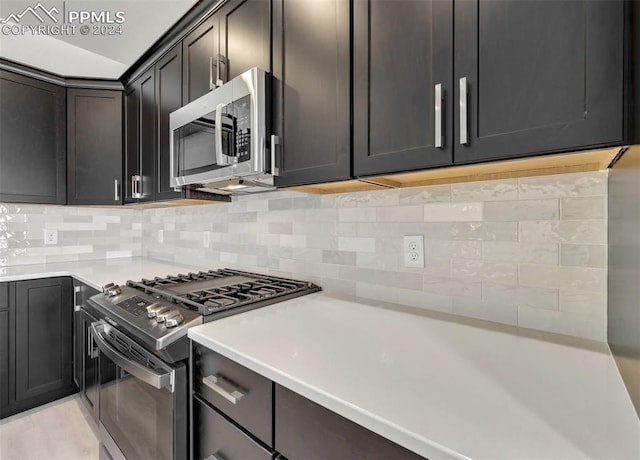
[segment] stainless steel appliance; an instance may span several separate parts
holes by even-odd
[[[262,69],[253,68],[170,114],[170,183],[173,187],[196,184],[196,189],[224,193],[262,191],[273,187],[273,176],[278,174],[275,162],[276,136],[271,136],[271,148],[267,147],[266,74]]]
[[[115,459],[186,459],[188,455],[188,401],[187,370],[189,350],[188,327],[321,290],[313,283],[226,269],[142,280],[138,282],[128,281],[123,287],[112,284],[105,285],[102,293],[91,297],[88,302],[98,320],[91,324],[91,341],[100,355],[99,424],[101,440],[101,455]]]

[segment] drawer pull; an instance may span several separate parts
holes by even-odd
[[[203,384],[223,397],[232,403],[235,404],[242,399],[248,394],[248,391],[240,387],[223,376],[217,374],[204,377],[202,380]]]

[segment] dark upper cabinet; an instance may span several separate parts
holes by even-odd
[[[0,160],[0,201],[34,203],[47,203],[64,204],[66,200],[66,167],[65,88],[35,79],[0,70]]]
[[[438,0],[354,0],[354,84],[353,155],[355,176],[391,173],[451,164],[453,156],[452,135],[452,107],[453,103],[452,72],[453,45],[452,38],[453,16],[453,2]]]
[[[272,25],[273,45],[273,132],[280,137],[279,162],[281,175],[275,179],[278,186],[292,186],[351,178],[350,97],[350,2],[342,0],[274,0]]]
[[[176,192],[170,185],[170,139],[169,114],[182,106],[182,49],[180,43],[164,55],[155,65],[156,99],[157,143],[157,154],[156,159],[157,169],[155,200],[164,200],[184,197],[184,191]]]
[[[563,0],[551,2],[502,0],[474,1],[454,1],[455,32],[454,83],[455,164],[615,144],[623,142],[624,3],[620,1]]]
[[[67,92],[67,198],[68,204],[85,205],[122,204],[122,158],[123,154],[122,103],[122,92],[118,91],[69,88]]]
[[[185,104],[194,100],[216,87],[217,77],[218,48],[219,44],[218,17],[212,16],[186,36],[182,42],[183,66],[183,90],[182,97]]]
[[[126,185],[124,195],[126,203],[153,201],[156,173],[155,169],[156,145],[156,113],[155,82],[154,69],[150,68],[133,82],[125,90],[125,176],[124,181]]]
[[[13,311],[15,316],[15,406],[22,410],[42,404],[74,392],[75,388],[72,378],[72,285],[70,277],[15,282],[15,302]]]
[[[220,70],[221,80],[225,82],[236,77],[246,71],[254,67],[258,67],[268,72],[271,70],[270,60],[271,54],[271,29],[270,12],[271,4],[270,0],[230,0],[215,14],[219,19],[219,50],[221,66]]]

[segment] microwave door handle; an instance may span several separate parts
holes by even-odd
[[[107,325],[104,321],[99,321],[91,324],[91,328],[92,336],[100,352],[110,359],[115,364],[138,379],[152,386],[157,389],[167,388],[174,393],[175,372],[174,370],[164,373],[158,373],[129,359],[112,346],[104,339],[103,334]]]
[[[229,156],[224,153],[222,149],[223,144],[222,139],[222,110],[227,104],[219,103],[216,108],[215,125],[215,148],[216,164],[220,166],[228,165],[229,161],[228,160]]]

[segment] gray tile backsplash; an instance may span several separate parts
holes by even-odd
[[[607,279],[606,259],[607,227],[607,171],[559,175],[329,195],[310,195],[290,190],[236,197],[232,203],[145,210],[8,205],[0,205],[0,261],[10,265],[51,261],[143,255],[163,260],[207,266],[225,266],[311,280],[321,285],[325,290],[532,328],[606,341]],[[403,235],[424,235],[425,269],[403,267],[402,244]],[[58,228],[61,243],[54,247],[43,246],[43,228]]]

